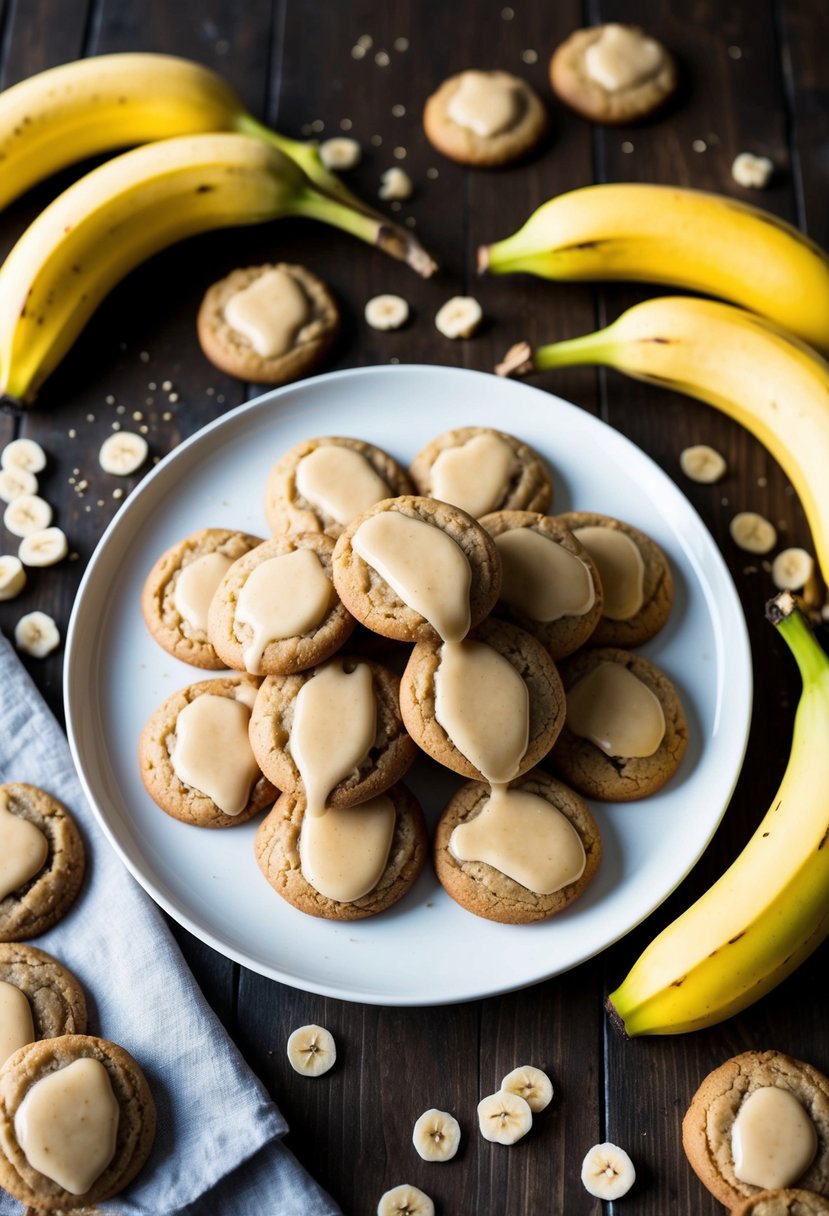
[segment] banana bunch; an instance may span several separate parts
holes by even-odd
[[[829,935],[829,850],[826,846],[829,798],[829,660],[787,591],[771,600],[766,613],[794,654],[803,682],[795,722],[791,753],[781,784],[757,829],[733,864],[701,898],[661,932],[642,954],[620,986],[607,999],[612,1021],[628,1036],[675,1033],[708,1027],[744,1009],[794,971]]]
[[[526,343],[515,344],[495,371],[505,376],[580,364],[607,365],[631,376],[682,392],[711,404],[752,431],[779,462],[799,496],[811,528],[817,557],[825,578],[829,570],[829,365],[819,354],[759,316],[721,302],[690,297],[657,297],[633,306],[606,328],[575,339],[546,345],[532,351]]]
[[[630,280],[668,284],[728,300],[772,320],[818,350],[829,351],[829,257],[797,229],[765,211],[725,196],[672,186],[622,183],[587,186],[555,197],[536,210],[517,233],[478,250],[479,270],[495,274],[525,272],[556,280]]]
[[[405,262],[426,277],[436,266],[411,233],[358,202],[323,165],[314,146],[284,138],[255,122],[224,82],[208,69],[170,56],[125,54],[80,61],[46,72],[0,94],[0,204],[60,167],[88,155],[132,143],[141,143],[84,175],[54,200],[20,237],[0,270],[0,401],[13,405],[30,404],[44,380],[61,360],[103,298],[124,275],[154,253],[185,237],[216,228],[262,222],[284,216],[305,216],[333,225]]]

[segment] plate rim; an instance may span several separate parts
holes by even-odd
[[[223,956],[263,976],[303,991],[357,1003],[406,1007],[446,1005],[496,996],[547,980],[571,970],[613,946],[655,912],[698,863],[725,815],[741,772],[749,738],[753,703],[753,673],[751,645],[745,618],[734,581],[719,548],[701,516],[664,468],[625,434],[577,404],[536,386],[514,381],[501,382],[585,415],[589,422],[612,433],[622,446],[629,445],[651,468],[658,480],[666,479],[707,540],[706,561],[714,563],[719,579],[729,590],[737,634],[729,643],[745,676],[745,721],[740,747],[735,749],[731,775],[721,808],[691,862],[641,915],[600,945],[563,966],[555,966],[545,974],[517,983],[488,984],[485,991],[443,996],[425,993],[422,998],[406,993],[347,990],[339,983],[314,982],[292,975],[240,949],[204,927],[178,902],[165,893],[155,875],[148,876],[125,848],[102,811],[87,776],[72,699],[77,680],[72,678],[78,661],[80,628],[85,599],[111,542],[158,479],[191,448],[208,442],[214,431],[233,426],[247,415],[267,410],[284,398],[319,386],[351,379],[405,374],[498,380],[489,373],[442,364],[371,365],[332,371],[266,391],[219,415],[176,445],[137,485],[103,532],[90,557],[75,596],[66,635],[63,686],[67,738],[82,788],[104,837],[142,888],[174,921]],[[684,545],[687,560],[697,568],[691,548]],[[712,614],[712,621],[718,628],[722,622]]]

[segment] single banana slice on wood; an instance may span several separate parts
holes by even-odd
[[[506,1075],[501,1083],[501,1089],[518,1095],[526,1101],[534,1115],[549,1106],[553,1096],[553,1087],[550,1079],[544,1071],[532,1065],[524,1065],[516,1068]]]
[[[37,494],[38,488],[38,480],[34,473],[26,469],[12,466],[8,468],[0,469],[0,500],[9,503],[24,494],[33,495]]]
[[[701,484],[711,484],[717,481],[725,474],[727,467],[725,459],[717,450],[706,444],[691,445],[681,452],[679,461],[682,472],[690,479]]]
[[[438,330],[445,336],[451,339],[468,338],[477,330],[483,318],[482,309],[478,301],[471,297],[456,296],[447,301],[438,312],[435,317],[435,324]]]
[[[480,1131],[483,1137],[489,1141],[506,1145],[513,1144],[527,1133],[532,1125],[532,1112],[528,1102],[520,1095],[504,1090],[499,1091],[482,1099],[477,1106]]]
[[[629,1191],[635,1180],[635,1170],[631,1159],[624,1150],[609,1142],[594,1145],[587,1153],[582,1164],[581,1179],[586,1190],[592,1195],[606,1201],[619,1199]]]
[[[348,170],[357,166],[360,162],[362,154],[360,144],[354,139],[347,137],[334,137],[320,143],[318,150],[320,158],[325,167],[330,170]]]
[[[407,1184],[402,1184],[389,1190],[382,1195],[377,1205],[377,1216],[434,1216],[435,1212],[434,1204],[430,1197],[417,1187]]]
[[[43,611],[33,611],[20,618],[14,630],[15,643],[18,649],[36,658],[44,658],[60,644],[60,633],[53,618]]]
[[[798,591],[806,586],[814,576],[814,560],[808,552],[802,548],[792,547],[782,551],[773,559],[771,572],[772,580],[778,590]]]
[[[6,507],[3,518],[4,525],[13,535],[22,538],[49,526],[53,515],[51,506],[42,498],[34,494],[23,494],[13,499]]]
[[[775,545],[777,540],[777,533],[773,524],[760,514],[753,512],[742,512],[735,515],[730,524],[730,531],[733,541],[743,550],[757,554],[767,554]]]
[[[364,314],[366,322],[374,329],[384,331],[394,330],[403,326],[409,318],[409,306],[405,299],[393,294],[381,294],[369,300],[365,307]]]
[[[34,440],[22,437],[10,442],[0,453],[0,467],[7,469],[14,468],[23,469],[35,474],[43,470],[46,464],[46,455],[42,447]]]
[[[57,563],[65,558],[68,552],[68,544],[66,536],[59,527],[52,526],[30,534],[22,539],[18,551],[18,557],[23,564],[30,567],[46,567]]]
[[[294,1030],[289,1037],[287,1044],[287,1052],[289,1061],[294,1070],[306,1076],[320,1076],[332,1068],[336,1060],[336,1046],[334,1038],[328,1030],[318,1025],[308,1024]]]
[[[123,476],[128,476],[142,466],[148,455],[148,443],[142,435],[130,432],[114,432],[103,443],[99,452],[99,464],[106,473]]]
[[[399,167],[395,166],[384,171],[381,178],[381,184],[379,190],[379,197],[385,201],[404,201],[410,198],[413,192],[413,183],[408,174]]]
[[[1,555],[0,560],[0,601],[6,601],[15,598],[24,589],[26,582],[26,572],[19,557],[12,555]]]
[[[423,1113],[415,1123],[413,1131],[413,1143],[418,1153],[424,1160],[442,1162],[452,1159],[457,1152],[460,1141],[460,1127],[458,1121],[449,1113],[432,1107]]]

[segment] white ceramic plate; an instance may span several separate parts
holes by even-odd
[[[600,951],[636,925],[666,897],[697,861],[722,816],[740,769],[750,720],[751,660],[743,615],[730,577],[708,531],[685,497],[658,467],[628,440],[584,411],[535,388],[480,373],[438,367],[392,366],[334,373],[266,394],[209,425],[163,460],[128,500],[102,539],[83,579],[67,637],[65,689],[68,732],[81,778],[105,834],[139,882],[168,913],[215,949],[262,974],[297,987],[340,998],[387,1005],[437,1004],[486,996],[524,986],[566,970]],[[461,425],[487,425],[509,430],[534,446],[548,461],[555,483],[555,510],[586,509],[616,515],[646,530],[669,554],[677,588],[671,622],[644,651],[674,680],[689,718],[690,744],[679,772],[661,793],[638,804],[594,806],[605,846],[600,872],[584,896],[563,914],[546,923],[516,928],[489,923],[461,909],[443,892],[429,867],[402,903],[376,918],[352,923],[327,922],[303,915],[281,900],[262,878],[252,853],[256,822],[220,832],[189,827],[167,816],[147,797],[139,776],[136,747],[141,728],[152,710],[174,690],[207,675],[170,657],[152,641],[140,615],[140,591],[147,572],[163,549],[201,526],[228,526],[266,535],[261,494],[271,465],[290,445],[312,435],[339,434],[363,437],[389,450],[404,464],[436,434]],[[424,765],[410,780],[432,822],[461,779]]]

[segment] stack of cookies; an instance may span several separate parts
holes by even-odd
[[[161,646],[184,661],[222,673],[180,689],[154,712],[141,735],[140,762],[144,786],[163,811],[189,824],[220,828],[240,824],[268,809],[254,837],[257,861],[266,879],[290,904],[318,917],[355,919],[380,913],[410,890],[429,856],[429,820],[436,875],[452,897],[473,913],[508,924],[544,920],[576,900],[595,874],[602,853],[599,831],[584,797],[620,800],[642,797],[660,787],[675,771],[685,747],[687,726],[676,695],[666,676],[633,649],[654,635],[669,615],[673,591],[667,561],[653,541],[628,523],[595,514],[550,515],[553,482],[539,455],[516,437],[490,428],[466,427],[439,436],[416,455],[408,470],[374,444],[347,437],[316,437],[297,445],[277,460],[264,489],[270,540],[208,527],[161,554],[145,583],[142,606],[147,625]],[[465,780],[446,807],[421,807],[401,780],[415,759],[457,772]]]

